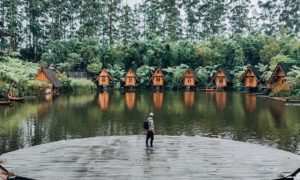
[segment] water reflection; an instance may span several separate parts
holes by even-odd
[[[155,108],[159,110],[162,108],[164,99],[164,95],[163,92],[153,92],[153,103]]]
[[[98,103],[100,107],[101,110],[103,111],[107,111],[109,107],[110,99],[110,97],[109,92],[105,91],[101,92],[100,92],[98,96]]]
[[[17,104],[12,107],[7,107],[0,108],[0,153],[38,144],[65,139],[98,136],[130,135],[143,134],[142,122],[150,110],[155,112],[156,129],[158,134],[165,135],[200,135],[212,137],[222,137],[242,141],[248,141],[265,144],[270,144],[279,148],[294,152],[298,152],[300,143],[300,107],[287,107],[280,103],[249,95],[221,92],[211,93],[189,92],[154,92],[156,93],[141,91],[143,92],[131,92],[123,94],[119,92],[101,92],[97,96],[93,95],[69,96],[61,96],[50,101],[27,101],[22,104]]]
[[[194,106],[195,98],[195,92],[193,91],[187,91],[185,92],[184,93],[184,102],[185,106],[189,108],[189,107],[193,107]]]
[[[256,108],[256,101],[257,99],[256,95],[246,94],[245,97],[245,109],[246,111],[252,113],[250,112],[255,112]]]
[[[136,99],[136,93],[134,92],[126,92],[125,95],[125,102],[128,109],[131,110],[135,107]]]
[[[215,99],[216,105],[218,109],[218,110],[223,111],[225,109],[227,101],[227,96],[226,92],[216,92],[215,95]]]

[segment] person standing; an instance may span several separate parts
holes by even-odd
[[[154,128],[155,130],[154,125],[154,114],[155,113],[151,112],[148,117],[144,123],[144,128],[146,131],[146,147],[149,147],[149,139],[150,141],[150,146],[153,147],[154,135],[154,131],[155,133]]]

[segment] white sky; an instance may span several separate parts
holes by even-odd
[[[132,6],[137,3],[142,1],[140,0],[124,0],[127,1],[128,4]]]

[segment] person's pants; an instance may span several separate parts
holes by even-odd
[[[149,144],[148,141],[149,143],[149,138],[150,140],[150,146],[153,147],[154,134],[153,131],[147,131],[146,141],[146,145],[148,148]]]

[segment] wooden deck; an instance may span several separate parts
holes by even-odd
[[[2,155],[0,159],[5,161],[5,166],[10,170],[15,172],[19,175],[46,180],[60,179],[69,180],[92,180],[96,179],[132,180],[153,179],[157,180],[174,179],[190,180],[209,179],[213,180],[224,179],[236,180],[245,179],[273,179],[283,172],[288,173],[293,171],[300,167],[300,156],[287,152],[263,146],[226,140],[198,137],[184,137],[156,136],[154,149],[148,149],[144,147],[144,136],[124,136],[122,137],[101,137],[57,142],[34,147]]]

